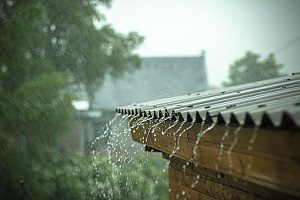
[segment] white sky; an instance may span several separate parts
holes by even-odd
[[[209,84],[215,86],[220,86],[222,81],[227,79],[229,65],[236,59],[244,55],[246,50],[251,50],[263,55],[264,57],[300,35],[300,0],[114,0],[110,9],[104,11],[108,23],[111,23],[116,30],[124,33],[135,31],[144,36],[146,40],[138,52],[141,56],[168,56],[199,55],[202,49],[206,50],[207,62],[207,68]],[[285,65],[284,71],[289,73],[297,71],[300,71],[300,42],[298,42],[276,56],[279,62]]]

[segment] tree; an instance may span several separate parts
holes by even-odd
[[[110,6],[112,0],[25,0],[0,0],[0,117],[0,199],[18,199],[22,190],[26,190],[28,195],[33,199],[47,199],[47,188],[41,184],[39,178],[36,178],[36,166],[46,166],[57,150],[56,146],[58,141],[63,134],[67,133],[72,119],[74,110],[71,103],[75,96],[68,89],[69,85],[80,84],[84,85],[91,101],[93,101],[93,96],[96,89],[101,83],[107,73],[117,77],[121,76],[126,71],[130,71],[139,67],[139,57],[134,51],[144,39],[135,32],[124,35],[116,32],[110,25],[105,23],[104,18],[97,10],[97,6]],[[97,28],[96,22],[103,24]],[[56,165],[50,165],[55,169]]]
[[[107,159],[100,157],[93,157],[89,156],[83,157],[77,155],[67,159],[58,155],[52,158],[45,166],[38,165],[37,169],[40,179],[40,184],[46,185],[47,189],[47,195],[48,199],[62,199],[67,200],[80,199],[114,199],[118,200],[127,199],[134,200],[147,199],[167,199],[167,193],[168,189],[167,184],[167,174],[161,170],[162,166],[166,167],[165,162],[157,163],[158,160],[150,157],[135,159],[130,165],[123,162],[122,168],[110,164]],[[60,167],[55,168],[51,165],[56,165]],[[157,183],[154,179],[158,179]],[[164,190],[164,194],[160,192]]]
[[[133,32],[129,33],[125,35],[118,33],[108,24],[104,23],[105,18],[96,9],[97,6],[110,6],[112,0],[99,0],[95,1],[91,0],[86,1],[84,0],[77,1],[69,0],[53,0],[51,1],[43,1],[43,7],[44,11],[47,15],[45,25],[47,28],[46,32],[49,38],[48,43],[44,48],[53,62],[56,69],[67,71],[72,78],[71,84],[83,84],[88,95],[90,103],[93,106],[94,95],[95,91],[104,78],[105,74],[109,73],[115,77],[121,76],[124,71],[131,71],[139,67],[140,63],[139,57],[133,52],[142,42],[144,38]],[[103,25],[99,28],[96,27],[95,22]]]
[[[6,1],[2,0],[0,4],[1,16],[0,20],[1,26],[0,36],[1,48],[0,65],[7,67],[7,79],[3,82],[7,83],[5,88],[12,87],[17,87],[24,80],[30,78],[40,72],[41,70],[46,71],[45,66],[50,70],[54,70],[66,73],[69,77],[69,84],[83,84],[87,92],[90,101],[93,101],[95,91],[103,79],[107,72],[118,78],[125,71],[131,71],[138,67],[140,63],[139,57],[133,52],[142,42],[143,38],[134,32],[124,35],[116,32],[109,24],[105,24],[105,18],[97,10],[97,6],[110,6],[112,0],[81,0],[77,1],[67,0],[55,0],[49,1],[29,0],[25,2],[20,0],[10,1]],[[14,81],[9,81],[10,76],[16,77]],[[95,23],[103,24],[98,28]]]
[[[246,52],[245,56],[237,60],[231,65],[230,64],[229,73],[229,82],[224,82],[223,85],[226,86],[238,85],[240,84],[253,82],[263,80],[269,79],[281,76],[284,75],[279,70],[283,68],[283,65],[277,63],[273,54],[271,54],[264,60],[260,60],[261,56],[258,54],[249,51],[247,52]]]

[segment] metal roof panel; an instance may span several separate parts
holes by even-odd
[[[115,109],[118,113],[133,115],[141,115],[145,117],[161,118],[166,117],[170,117],[174,120],[201,122],[211,123],[226,124],[245,126],[259,126],[276,128],[283,127],[288,127],[287,123],[292,127],[300,128],[300,74],[291,74],[293,75],[263,81],[236,86],[215,90],[185,95],[164,99],[129,105]]]

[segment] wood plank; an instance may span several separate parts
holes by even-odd
[[[254,133],[254,129],[241,129],[237,134],[236,129],[229,130],[227,136],[223,142],[222,138],[225,132],[224,128],[217,127],[206,133],[197,145],[195,157],[194,153],[194,149],[196,141],[196,137],[201,127],[200,123],[192,126],[188,124],[177,124],[166,133],[162,131],[167,129],[171,122],[166,122],[162,123],[153,130],[146,129],[151,123],[149,123],[135,131],[132,135],[133,139],[141,143],[148,141],[146,145],[170,155],[176,150],[174,156],[186,161],[190,161],[195,164],[201,166],[214,170],[266,187],[300,197],[300,172],[298,144],[300,141],[300,134],[295,132],[262,130],[258,130]],[[253,149],[250,151],[248,148],[250,144],[249,141],[256,134],[255,142],[251,144]],[[224,145],[223,151],[220,151],[220,145],[222,142]],[[191,128],[183,133],[184,128]],[[205,130],[208,126],[204,126],[201,130]],[[195,158],[191,161],[191,157]]]
[[[192,162],[199,165],[215,170],[217,163],[218,171],[235,176],[260,185],[269,187],[273,189],[279,189],[283,191],[288,191],[293,194],[298,191],[292,189],[298,187],[299,177],[299,165],[295,163],[276,162],[276,161],[253,156],[246,155],[234,152],[231,153],[230,158],[227,153],[229,151],[224,151],[224,155],[221,161],[218,159],[219,151],[218,149],[204,146],[199,146],[197,150],[197,155]],[[182,139],[180,142],[180,148],[176,152],[175,156],[187,161],[189,160],[191,153],[193,149],[189,147],[187,140]],[[153,144],[146,144],[156,147],[160,150],[167,153],[171,154],[174,144],[172,140],[167,143],[171,145],[164,145],[164,147],[169,147],[169,149],[165,149],[160,146],[156,146]],[[251,161],[251,168],[245,168]],[[230,168],[230,162],[233,165]],[[278,169],[282,169],[279,172]]]
[[[255,128],[242,128],[238,133],[238,138],[239,142],[235,145],[235,151],[248,151],[248,147],[252,146],[252,155],[257,153],[261,155],[269,156],[277,158],[297,160],[300,161],[300,151],[298,151],[298,143],[300,140],[300,136],[299,131],[285,130],[253,129]],[[221,143],[223,143],[225,149],[230,147],[235,137],[234,132],[236,131],[236,127],[231,127],[217,126],[202,137],[200,141],[202,144],[206,144],[208,146],[215,146],[219,148]],[[193,143],[195,142],[198,134],[201,130],[205,130],[210,126],[205,124],[202,128],[200,123],[196,123],[187,131],[180,137],[189,139]],[[191,124],[189,123],[184,124],[181,129],[177,129],[181,126],[179,122],[177,125],[170,129],[165,135],[175,136],[172,134],[177,133],[174,135],[177,137],[185,128],[189,128]],[[173,125],[173,122],[166,121],[158,126],[155,130],[155,134],[160,134],[169,127]],[[254,141],[255,145],[250,144],[251,139],[255,134],[256,136]],[[226,131],[228,131],[228,134],[224,141],[222,141],[223,136]],[[145,129],[149,131],[149,124],[145,124]],[[137,132],[144,132],[140,128]],[[275,145],[278,148],[274,148]]]
[[[257,199],[258,198],[262,198],[278,200],[285,199],[299,199],[297,198],[284,193],[261,186],[254,184],[250,182],[245,182],[244,180],[234,177],[199,166],[194,166],[193,164],[183,167],[186,163],[185,161],[177,158],[173,158],[169,161],[171,161],[170,166],[174,169],[184,174],[196,174],[199,178],[217,183],[219,185],[226,186],[255,195]],[[225,194],[228,199],[230,195],[232,198],[235,195]],[[177,174],[176,178],[181,177],[183,175]],[[240,194],[237,198],[241,198]],[[189,184],[186,185],[189,186]]]
[[[214,200],[216,199],[212,197],[198,191],[179,184],[174,182],[170,182],[170,188],[169,199],[172,200]]]
[[[271,130],[265,129],[245,128],[241,128],[238,132],[236,127],[225,127],[219,126],[206,133],[200,140],[203,145],[209,146],[213,146],[220,149],[220,144],[223,144],[225,149],[229,149],[235,139],[235,133],[237,130],[237,136],[238,142],[234,148],[236,152],[248,152],[251,146],[251,154],[255,155],[256,154],[260,155],[260,156],[269,158],[287,160],[289,159],[293,161],[295,160],[300,161],[300,151],[298,151],[298,143],[300,140],[300,136],[299,132],[288,130]],[[195,124],[187,134],[188,139],[193,143],[195,143],[198,133],[201,128],[199,124]],[[208,126],[204,126],[203,129],[205,130]],[[227,131],[227,135],[225,138],[224,135]]]
[[[170,182],[174,182],[184,186],[198,191],[211,197],[218,199],[230,200],[241,199],[263,199],[263,198],[253,194],[248,193],[244,191],[236,189],[208,179],[198,176],[191,170],[182,171],[171,165],[170,165],[169,169],[170,177]]]

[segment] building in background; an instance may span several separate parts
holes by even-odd
[[[68,134],[63,137],[61,141],[60,150],[64,152],[68,152],[70,151],[80,153],[86,153],[90,151],[90,144],[94,139],[97,132],[97,128],[99,127],[99,120],[103,118],[101,110],[90,110],[89,108],[90,106],[88,101],[73,101],[72,103],[75,109],[75,113],[73,118],[73,122],[71,130],[71,134]]]
[[[114,80],[111,76],[107,76],[103,84],[96,93],[94,103],[94,105],[89,105],[89,109],[81,109],[80,106],[84,106],[82,102],[77,104],[74,130],[76,134],[66,138],[64,143],[73,150],[83,152],[88,152],[90,143],[95,137],[100,136],[103,141],[100,145],[105,146],[110,134],[103,136],[107,122],[115,116],[115,108],[124,105],[175,96],[207,90],[208,88],[205,59],[205,54],[203,51],[200,56],[178,57],[142,57],[142,63],[140,68],[130,73],[126,73],[122,78]],[[84,93],[80,92],[79,96],[83,100],[87,99]]]
[[[92,107],[95,109],[114,110],[116,107],[129,104],[170,97],[201,91],[207,90],[207,80],[205,60],[205,52],[198,56],[184,57],[143,57],[141,67],[138,69],[131,73],[127,73],[120,79],[115,80],[111,77],[107,76],[103,84],[96,94],[96,98]]]

